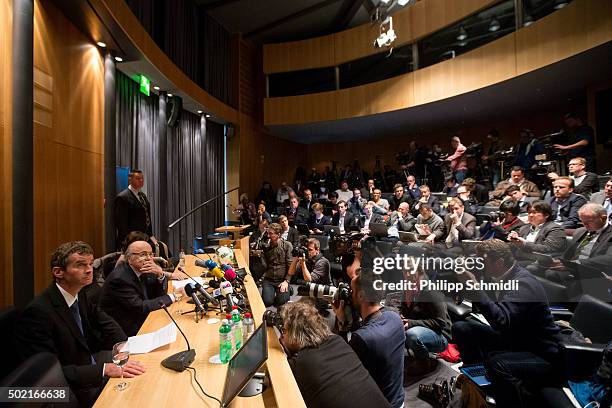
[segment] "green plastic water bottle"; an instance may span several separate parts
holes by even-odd
[[[233,326],[232,335],[233,333],[234,345],[236,353],[241,347],[243,338],[242,329],[242,324],[240,312],[238,310],[237,306],[233,306],[232,309],[231,315]]]
[[[232,336],[232,327],[227,319],[223,319],[221,326],[219,329],[220,341],[220,351],[219,355],[220,357],[220,361],[224,364],[229,362],[232,357],[233,353]]]

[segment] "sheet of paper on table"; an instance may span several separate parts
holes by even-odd
[[[177,335],[177,329],[175,323],[171,323],[166,326],[154,332],[136,336],[132,336],[128,338],[128,349],[131,354],[138,354],[147,353],[160,347],[175,342]]]

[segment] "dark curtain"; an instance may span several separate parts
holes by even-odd
[[[191,79],[210,94],[227,104],[237,108],[237,87],[238,79],[232,69],[237,63],[235,56],[231,51],[232,43],[230,33],[206,13],[200,5],[194,0],[126,0],[127,4],[154,41],[175,64]]]
[[[176,128],[167,127],[165,123],[159,124],[159,100],[157,95],[146,96],[139,92],[139,84],[117,71],[116,123],[117,165],[126,167],[142,169],[145,175],[145,184],[144,189],[151,203],[153,228],[154,234],[167,242],[174,254],[182,248],[189,252],[193,251],[193,240],[195,236],[205,235],[224,223],[224,202],[222,198],[198,211],[181,222],[166,236],[167,225],[201,203],[223,192],[224,182],[223,126],[212,122],[208,122],[202,117],[187,111],[182,112],[181,120]],[[162,159],[159,154],[164,146],[160,145],[160,125],[166,129],[166,177],[168,181],[166,186],[160,186],[160,163]],[[167,214],[161,214],[162,203],[166,204]]]

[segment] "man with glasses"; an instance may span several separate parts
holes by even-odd
[[[594,193],[599,190],[598,176],[594,173],[586,171],[586,160],[581,157],[572,158],[568,164],[570,176],[574,181],[574,193],[583,195],[587,200]],[[560,176],[553,172],[548,174],[548,177],[554,181]]]
[[[608,218],[608,222],[612,224],[612,176],[607,182],[605,186],[603,191],[595,193],[591,196],[590,201],[591,202],[602,205],[606,211]]]
[[[150,312],[161,308],[161,303],[167,306],[171,305],[175,300],[174,295],[166,294],[167,288],[166,276],[160,266],[154,263],[152,249],[149,243],[143,240],[131,242],[127,247],[124,254],[126,262],[120,263],[107,278],[102,289],[100,305],[104,311],[116,320],[128,336],[136,335],[142,324]],[[150,275],[154,279],[147,279]]]

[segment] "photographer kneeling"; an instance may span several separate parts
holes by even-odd
[[[289,275],[293,277],[297,273],[296,278],[309,282],[327,285],[331,285],[330,262],[320,253],[320,243],[316,238],[311,238],[307,240],[306,248],[307,252],[305,253],[298,248],[293,249],[293,259],[289,269]],[[327,315],[328,302],[319,299],[316,303],[317,308],[323,315]]]
[[[357,356],[341,337],[331,333],[326,321],[317,311],[311,301],[305,299],[298,302],[285,304],[281,312],[283,326],[281,342],[289,354],[289,363],[307,407],[390,407],[390,405]]]
[[[403,407],[405,396],[403,386],[405,336],[403,322],[396,312],[386,309],[380,305],[384,292],[375,290],[373,285],[375,277],[371,270],[363,269],[358,269],[355,276],[351,281],[351,297],[352,307],[361,317],[361,327],[351,333],[351,338],[349,343],[384,395],[394,408]],[[346,332],[345,300],[332,305],[337,318],[341,334]]]

